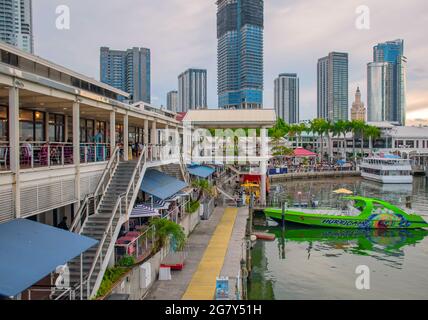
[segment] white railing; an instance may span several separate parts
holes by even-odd
[[[115,259],[116,265],[123,257],[128,256],[134,257],[136,261],[140,261],[141,259],[145,258],[149,255],[152,250],[155,239],[154,240],[155,234],[155,227],[156,226],[152,225],[142,233],[141,233],[131,241],[124,243],[117,243],[116,241],[115,248]]]
[[[33,141],[25,141],[20,143],[20,165],[22,169],[44,167],[50,167],[70,165],[75,163],[73,156],[74,147],[72,143]],[[79,147],[80,157],[80,163],[82,164],[100,162],[106,162],[110,157],[109,144],[101,143],[81,143]],[[0,146],[0,166],[2,162],[2,154],[10,152],[9,147]]]
[[[115,241],[114,241],[119,233],[122,223],[126,221],[132,209],[132,200],[129,202],[129,195],[132,191],[133,200],[135,200],[139,187],[139,183],[141,183],[147,158],[146,148],[144,149],[140,156],[131,178],[126,192],[120,195],[117,200],[106,228],[102,238],[99,243],[92,265],[88,274],[87,291],[88,298],[89,298],[95,295],[101,283],[104,273],[109,261],[109,257],[114,247]],[[91,288],[91,281],[94,274],[94,270],[98,263],[100,267],[100,271],[96,275],[95,285]],[[110,242],[107,249],[106,256],[103,257],[103,249],[108,236],[110,237]],[[115,225],[113,222],[117,219],[118,221]]]
[[[69,143],[53,142],[54,143],[44,142],[37,142],[29,141],[20,143],[20,165],[22,169],[30,168],[45,167],[61,166],[73,164],[73,144]]]
[[[1,142],[0,145],[0,171],[5,171],[10,169],[10,151],[9,142]]]
[[[94,198],[93,194],[89,194],[91,195],[87,195],[79,208],[74,218],[74,220],[71,226],[70,227],[70,232],[79,233],[80,233],[85,222],[88,218],[90,214],[89,209],[89,205],[90,199]]]
[[[91,200],[93,203],[93,214],[97,213],[97,204],[101,203],[102,198],[112,178],[117,166],[119,162],[119,149],[118,147],[114,150],[113,154],[104,170],[96,189],[94,193],[86,196],[81,205],[75,216],[74,220],[70,228],[70,232],[80,233],[86,221],[90,214],[89,209],[89,205]]]
[[[80,162],[83,163],[87,163],[102,162],[106,161],[110,158],[109,156],[110,144],[102,143],[81,143],[80,146]]]
[[[101,177],[97,187],[94,192],[93,196],[94,206],[94,213],[98,213],[98,208],[112,179],[118,165],[120,161],[120,148],[116,147]]]

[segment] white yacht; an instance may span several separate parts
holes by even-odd
[[[386,184],[409,184],[413,183],[411,160],[403,159],[394,155],[385,155],[381,154],[366,158],[361,162],[360,167],[362,177],[366,179]]]

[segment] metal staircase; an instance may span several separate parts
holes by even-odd
[[[70,230],[98,240],[98,245],[84,252],[82,262],[80,257],[69,263],[71,285],[75,286],[84,283],[76,292],[76,298],[89,299],[95,296],[97,292],[110,261],[114,246],[122,225],[128,220],[131,212],[147,167],[147,153],[145,148],[137,161],[119,162],[119,149],[116,149],[112,158],[105,170],[95,193],[85,199]],[[84,271],[81,275],[81,266]]]

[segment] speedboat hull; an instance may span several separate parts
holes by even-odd
[[[397,215],[388,213],[375,213],[368,216],[352,216],[338,215],[324,214],[317,212],[317,209],[313,209],[313,213],[302,212],[291,208],[285,211],[284,220],[290,222],[309,226],[335,228],[366,229],[409,229],[428,228],[428,224],[422,217],[414,215],[409,219],[401,215]],[[275,208],[268,208],[264,210],[266,216],[277,221],[282,221],[282,213],[281,209]]]

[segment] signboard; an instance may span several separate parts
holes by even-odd
[[[216,288],[215,299],[218,300],[229,300],[229,278],[227,277],[220,277],[216,279]]]

